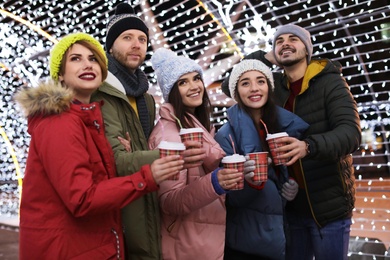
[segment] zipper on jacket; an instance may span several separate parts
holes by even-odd
[[[310,209],[312,215],[314,220],[319,228],[321,228],[322,227],[317,220],[313,210],[309,195],[307,187],[307,182],[306,184],[305,176],[303,168],[301,159],[299,159],[299,162],[301,170],[302,175],[303,179],[302,177],[304,183],[306,195]]]
[[[323,227],[319,224],[319,223],[314,213],[313,209],[309,195],[306,181],[305,176],[305,174],[303,168],[302,161],[303,160],[299,159],[299,163],[302,175],[302,177],[304,184],[307,199],[310,209],[310,210],[314,220],[319,228]],[[299,95],[297,95],[294,99],[292,111],[295,115],[295,107],[297,99]]]
[[[117,258],[119,260],[121,259],[120,254],[120,243],[118,234],[114,228],[112,228],[111,231],[115,236],[116,240],[116,244]]]

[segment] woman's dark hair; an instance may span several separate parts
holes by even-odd
[[[261,111],[262,115],[261,119],[266,125],[269,132],[270,133],[275,133],[280,132],[281,128],[280,125],[278,121],[278,115],[275,102],[273,98],[273,94],[272,87],[268,78],[267,77],[268,90],[268,94],[269,92],[267,103],[262,107]],[[254,117],[251,111],[244,105],[238,92],[238,88],[236,85],[235,91],[235,95],[237,99],[237,102],[240,108],[244,110],[247,114],[249,114],[253,121]],[[261,123],[260,126],[263,130],[265,128],[264,127]],[[255,121],[255,125],[257,125]]]
[[[179,91],[178,82],[176,82],[173,87],[168,97],[168,102],[173,106],[175,113],[176,117],[180,120],[183,128],[190,128],[195,127],[194,123],[193,123],[188,114],[192,112],[184,105]],[[204,92],[201,105],[195,108],[194,115],[205,128],[209,131],[211,130],[210,114],[211,112],[211,104],[205,86],[204,87]],[[180,128],[179,123],[176,123],[179,130]],[[204,84],[203,80],[202,78],[203,86]]]

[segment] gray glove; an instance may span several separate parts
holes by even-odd
[[[296,196],[298,192],[298,185],[296,181],[292,179],[289,179],[287,183],[286,181],[283,185],[282,190],[282,196],[288,201],[292,201]]]
[[[244,171],[243,171],[245,179],[247,182],[252,184],[258,186],[262,184],[262,182],[254,182],[252,179],[252,178],[254,175],[255,165],[255,161],[249,159],[249,156],[245,156],[246,160],[244,163]]]

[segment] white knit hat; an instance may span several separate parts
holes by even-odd
[[[254,59],[245,59],[235,65],[231,73],[229,80],[229,86],[230,96],[236,100],[237,102],[237,99],[235,95],[235,90],[237,86],[237,83],[241,75],[248,71],[258,71],[264,74],[265,76],[269,81],[271,85],[272,90],[274,90],[274,82],[273,75],[270,69],[262,62],[258,60]]]
[[[189,58],[182,56],[177,56],[175,52],[164,48],[158,48],[154,53],[151,59],[152,67],[154,70],[157,77],[157,80],[165,101],[168,101],[168,97],[174,85],[179,79],[182,75],[192,72],[198,72],[203,80],[203,72],[201,67],[193,60]]]

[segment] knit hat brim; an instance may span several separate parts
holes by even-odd
[[[282,26],[278,28],[274,35],[273,42],[273,50],[275,53],[275,44],[278,37],[283,34],[292,34],[297,36],[304,44],[306,48],[308,54],[307,57],[307,63],[311,63],[310,62],[313,52],[313,46],[310,33],[305,29],[299,26],[291,24],[287,24]]]
[[[236,87],[240,77],[245,73],[249,71],[258,71],[264,74],[266,78],[267,78],[271,85],[271,89],[274,90],[274,80],[273,75],[270,69],[262,62],[258,60],[252,59],[245,59],[235,65],[230,75],[229,80],[229,87],[230,97],[233,98],[237,101],[237,98],[235,94]]]
[[[102,46],[99,41],[90,35],[85,33],[77,33],[73,33],[68,35],[64,37],[56,44],[54,46],[51,50],[50,55],[49,68],[50,66],[50,75],[53,80],[58,81],[61,63],[63,57],[68,49],[74,44],[79,41],[83,40],[88,42],[92,44],[97,47],[98,51],[105,57],[105,63],[107,67],[108,61],[106,55]]]

